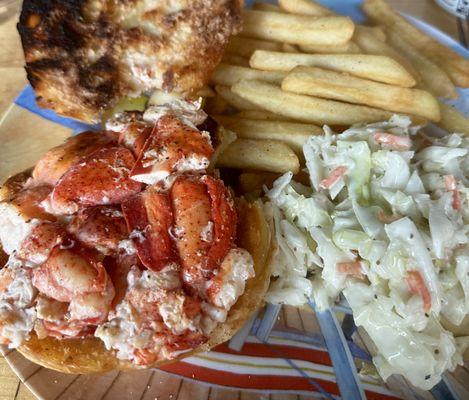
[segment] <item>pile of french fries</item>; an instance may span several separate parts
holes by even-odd
[[[323,124],[331,125],[338,132],[354,124],[387,120],[395,113],[408,115],[416,124],[423,125],[432,122],[449,132],[469,134],[469,120],[455,109],[442,103],[441,98],[455,99],[459,95],[455,86],[469,88],[469,61],[425,34],[392,9],[382,0],[365,0],[363,10],[368,18],[367,25],[357,25],[348,17],[340,16],[310,0],[278,0],[278,5],[257,2],[253,8],[243,12],[244,25],[241,34],[232,38],[222,62],[215,71],[211,83],[216,94],[207,101],[206,109],[223,126],[237,134],[237,139],[218,157],[218,166],[282,173],[288,171],[299,172],[302,164],[302,147],[310,135],[321,135]],[[247,186],[258,178],[249,171],[239,178]]]

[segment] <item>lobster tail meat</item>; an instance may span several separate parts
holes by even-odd
[[[173,223],[173,215],[169,195],[156,192],[152,187],[131,198],[122,204],[122,210],[130,232],[130,236],[137,250],[137,253],[143,265],[149,269],[156,272],[161,270],[171,263],[178,262],[178,258],[170,234]]]

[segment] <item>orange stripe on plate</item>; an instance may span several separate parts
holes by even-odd
[[[209,383],[231,388],[265,390],[304,391],[317,392],[314,387],[310,384],[306,378],[302,377],[263,375],[255,375],[237,374],[232,372],[220,370],[215,370],[182,362],[178,362],[160,368],[161,370],[181,376]],[[312,377],[324,390],[331,394],[339,395],[339,391],[337,385],[333,382],[328,381]],[[384,395],[369,390],[365,390],[367,400],[399,400],[398,397]]]
[[[248,356],[252,356],[272,358],[286,358],[312,362],[318,364],[329,366],[332,366],[330,358],[327,352],[318,350],[308,349],[289,346],[277,345],[270,344],[267,346],[260,343],[244,343],[241,353],[228,348],[227,344],[223,344],[216,347],[211,351],[228,354]]]
[[[160,368],[161,370],[197,380],[229,387],[244,389],[273,390],[290,390],[315,391],[315,389],[305,378],[299,377],[274,376],[268,375],[253,375],[237,374],[227,371],[215,370],[199,366],[196,366],[182,362],[178,362]],[[337,386],[335,383],[314,378],[327,392],[333,394],[339,394]]]

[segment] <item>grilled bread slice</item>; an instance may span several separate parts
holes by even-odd
[[[189,94],[198,90],[207,82],[212,71],[221,59],[224,48],[230,36],[240,31],[242,0],[25,0],[18,25],[25,55],[27,76],[36,93],[38,103],[41,107],[54,109],[57,113],[89,122],[97,122],[102,111],[112,107],[123,97],[135,97],[155,89]]]

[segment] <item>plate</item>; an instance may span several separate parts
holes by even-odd
[[[385,383],[377,376],[373,377],[369,340],[355,325],[347,307],[339,304],[333,311],[315,314],[311,307],[300,309],[289,307],[268,306],[253,317],[230,342],[217,347],[210,352],[186,359],[158,370],[127,372],[112,372],[96,375],[66,375],[40,367],[28,361],[15,350],[2,349],[9,364],[24,383],[39,399],[50,400],[84,399],[89,400],[165,399],[178,400],[223,400],[240,399],[303,400],[317,398],[339,398],[341,392],[346,399],[436,399],[469,398],[469,370],[467,365],[448,375],[430,392],[416,390],[399,377],[392,377]],[[94,128],[79,122],[58,116],[51,111],[37,108],[32,89],[26,86],[0,123],[0,136],[5,139],[2,144],[3,156],[0,162],[0,178],[2,182],[8,175],[31,166],[49,148],[61,142],[72,133]],[[364,20],[359,8],[361,0],[319,1],[342,14],[350,15],[356,21]],[[469,53],[452,39],[424,22],[409,16],[411,21],[445,44],[469,58]],[[463,112],[469,115],[469,90],[460,90],[461,97],[454,104]],[[21,126],[21,134],[16,133]]]

